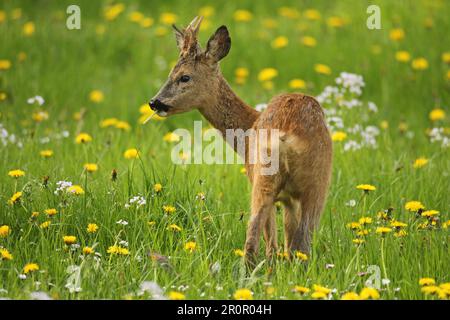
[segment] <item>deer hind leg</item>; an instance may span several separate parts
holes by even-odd
[[[274,206],[273,206],[265,223],[264,228],[264,237],[266,245],[266,256],[270,259],[277,250],[277,239],[276,216],[276,211]]]
[[[285,242],[284,244],[285,252],[289,253],[293,250],[293,246],[294,236],[297,231],[299,224],[301,216],[301,209],[299,201],[291,198],[283,200],[284,206],[284,222]]]
[[[314,231],[318,225],[320,219],[320,215],[323,207],[323,200],[314,195],[314,193],[310,193],[309,195],[304,195],[300,200],[301,205],[299,209],[300,221],[297,229],[294,234],[292,245],[292,250],[294,251],[298,250],[309,255],[311,247],[310,247],[313,234]]]
[[[247,264],[253,268],[259,248],[259,242],[262,229],[273,214],[274,202],[276,192],[274,188],[274,180],[272,176],[258,176],[254,181],[252,192],[251,216],[248,223],[245,246],[245,257]]]

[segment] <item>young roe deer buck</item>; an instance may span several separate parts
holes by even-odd
[[[332,144],[322,108],[314,98],[301,94],[282,94],[275,97],[270,101],[265,111],[259,112],[249,106],[234,93],[222,75],[219,66],[219,61],[227,55],[231,46],[231,40],[227,28],[222,25],[209,40],[205,50],[200,47],[197,36],[202,17],[196,17],[187,28],[180,30],[174,26],[177,43],[180,53],[178,61],[170,73],[167,81],[148,105],[160,116],[167,116],[197,109],[224,136],[227,129],[257,130],[264,129],[268,130],[277,129],[281,132],[279,152],[279,171],[272,175],[260,174],[264,164],[258,163],[252,164],[248,163],[247,149],[245,155],[247,174],[252,184],[251,216],[248,223],[245,247],[245,255],[247,262],[254,263],[258,250],[261,231],[263,231],[268,258],[277,250],[277,239],[275,209],[274,203],[281,200],[284,205],[285,250],[290,254],[298,250],[305,253],[309,252],[312,233],[318,222],[323,209],[330,180],[332,157]],[[233,141],[232,147],[237,151]]]

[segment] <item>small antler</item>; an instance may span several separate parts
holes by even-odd
[[[177,44],[180,50],[180,55],[186,56],[187,55],[194,55],[198,53],[200,49],[200,46],[197,40],[197,37],[201,22],[202,22],[203,18],[202,16],[196,16],[187,27],[182,30],[178,29],[175,25],[172,25],[175,31],[175,35],[177,40]]]

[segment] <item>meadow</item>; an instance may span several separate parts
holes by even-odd
[[[368,1],[122,1],[76,1],[81,11],[81,30],[68,30],[66,8],[74,1],[1,1],[0,7],[0,298],[23,299],[145,299],[150,298],[195,299],[449,299],[450,293],[449,211],[450,207],[450,37],[450,3],[443,0],[375,1],[381,11],[381,29],[369,30],[366,26]],[[221,63],[222,72],[236,93],[250,105],[261,108],[275,95],[284,92],[302,92],[317,97],[326,110],[334,147],[333,175],[327,203],[310,253],[300,253],[288,260],[281,248],[274,262],[265,261],[263,240],[256,270],[246,274],[242,256],[250,204],[250,187],[242,165],[173,165],[170,151],[180,138],[171,133],[178,128],[193,129],[193,120],[203,120],[197,111],[164,119],[155,116],[144,126],[143,121],[152,113],[147,104],[164,82],[178,55],[171,24],[185,26],[198,14],[204,16],[200,36],[203,46],[219,25],[227,24],[232,40],[231,52]],[[277,216],[280,249],[283,240],[282,205]]]

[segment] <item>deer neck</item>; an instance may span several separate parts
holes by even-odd
[[[251,128],[258,117],[260,113],[245,103],[234,93],[229,85],[223,77],[220,77],[218,88],[219,96],[214,104],[204,107],[198,109],[204,117],[217,129],[225,136],[227,129],[241,129],[245,131]]]

